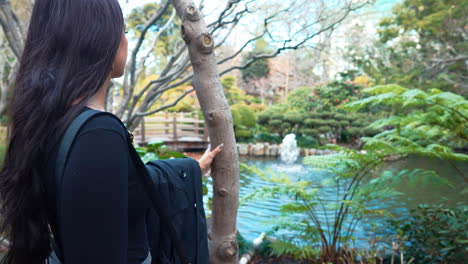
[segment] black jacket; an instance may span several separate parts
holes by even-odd
[[[178,158],[176,159],[156,160],[146,163],[147,166],[158,193],[162,199],[163,205],[168,208],[180,239],[186,252],[186,255],[193,264],[203,264],[208,263],[209,258],[208,253],[207,230],[205,214],[203,204],[202,184],[200,167],[198,161],[191,158]],[[161,232],[158,216],[153,209],[147,217],[147,225],[152,258],[152,263],[180,263],[176,252],[173,248],[166,232]]]

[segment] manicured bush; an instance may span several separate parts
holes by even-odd
[[[329,131],[330,131],[331,128],[328,126],[322,126],[317,129],[322,133],[325,133]]]
[[[410,216],[396,221],[390,221],[391,226],[395,228],[401,238],[408,242],[405,255],[410,256],[416,259],[418,263],[433,264],[464,263],[468,258],[468,205],[463,203],[459,203],[452,207],[443,204],[437,205],[419,205],[417,208],[410,211]]]
[[[237,138],[249,138],[253,136],[253,131],[252,131],[256,124],[256,117],[254,112],[246,104],[240,103],[231,106],[231,111],[233,119],[234,131]]]
[[[318,146],[319,144],[317,140],[312,136],[302,135],[300,135],[296,137],[297,143],[298,146],[304,148],[313,148]]]
[[[345,127],[343,126],[348,126],[349,125],[349,121],[345,120],[340,120],[339,123],[340,126]]]
[[[251,130],[246,129],[236,128],[235,130],[235,134],[237,138],[248,138],[252,137],[253,133]]]
[[[277,135],[278,134],[263,132],[259,132],[261,133],[257,133],[255,136],[256,141],[261,142],[266,142],[278,144],[282,142],[282,138]]]
[[[284,120],[289,122],[292,124],[296,124],[300,123],[304,121],[304,115],[297,111],[292,111],[284,114]]]

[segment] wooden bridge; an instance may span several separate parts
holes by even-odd
[[[209,142],[208,131],[204,123],[204,120],[199,118],[197,113],[171,113],[166,112],[162,113],[158,113],[149,117],[144,117],[140,125],[132,132],[136,141],[139,146],[144,146],[149,142],[158,141],[162,141],[170,148],[177,151],[194,151],[206,149],[207,145]]]

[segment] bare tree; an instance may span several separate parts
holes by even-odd
[[[217,69],[217,64],[214,52],[214,41],[200,12],[191,0],[173,0],[178,15],[182,20],[182,37],[186,44],[193,69],[193,84],[204,115],[210,137],[210,142],[215,146],[222,142],[225,144],[224,149],[217,157],[211,168],[211,173],[213,180],[213,204],[208,236],[209,240],[210,263],[237,263],[238,247],[236,239],[236,220],[238,203],[239,181],[238,155],[232,122],[232,117],[228,103],[223,91]]]
[[[138,56],[144,41],[156,42],[160,34],[153,39],[145,39],[146,33],[169,7],[169,1],[163,1],[159,7],[158,11],[147,21],[131,54],[123,84],[123,97],[115,114],[122,118],[130,129],[136,128],[142,116],[150,115],[173,106],[192,90],[186,92],[172,102],[150,111],[149,110],[164,92],[191,81],[193,77],[192,66],[186,46],[181,43],[175,46],[179,47],[162,70],[158,78],[147,83],[140,92],[135,93],[135,84],[143,72],[137,70],[144,68],[148,55]],[[273,51],[267,54],[259,54],[241,65],[235,65],[226,68],[219,73],[221,75],[250,66],[254,62],[263,58],[273,58],[285,51],[299,49],[315,37],[336,27],[353,11],[371,2],[369,1],[344,1],[342,6],[326,13],[318,11],[313,21],[304,20],[301,25],[293,30],[289,37],[280,39],[271,32],[272,25],[280,23],[286,14],[293,13],[301,8],[307,1],[302,1],[296,1],[291,5],[276,10],[266,15],[262,21],[263,30],[249,39],[234,52],[223,58],[217,59],[217,66],[232,61],[248,48],[253,43],[260,38],[269,37],[276,47]],[[259,10],[252,6],[253,0],[230,0],[214,22],[207,24],[207,33],[220,41],[213,48],[219,48],[229,37],[233,30],[239,23]],[[163,26],[159,32],[165,30],[168,26]]]

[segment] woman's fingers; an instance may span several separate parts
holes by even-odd
[[[210,148],[211,145],[208,145],[208,147],[205,152],[199,160],[200,166],[202,168],[202,172],[204,173],[210,169],[211,165],[212,162],[215,156],[223,149],[224,145],[225,144],[219,144],[215,149],[211,151]]]
[[[211,144],[208,144],[207,149],[205,151],[204,155],[210,152],[211,146]]]
[[[223,149],[224,145],[223,143],[219,145],[218,144],[218,148],[217,146],[213,151],[209,152],[210,157],[213,158]]]

